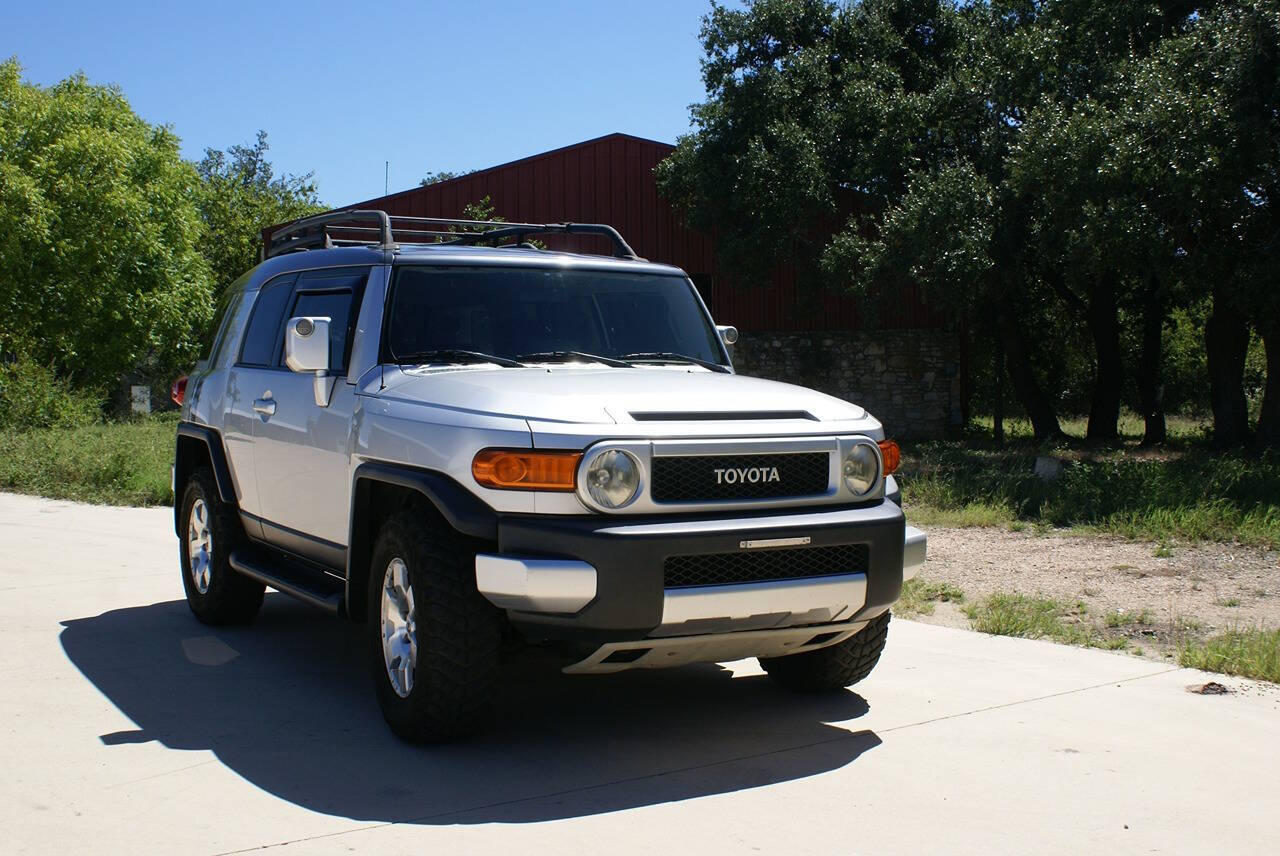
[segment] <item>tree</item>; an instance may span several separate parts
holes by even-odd
[[[420,181],[420,186],[428,186],[461,177],[475,171],[474,170],[462,171],[456,171],[442,170],[430,172]]]
[[[922,285],[929,299],[959,317],[969,318],[1002,343],[1010,377],[1039,438],[1060,434],[1056,412],[1035,371],[1026,321],[1044,299],[1026,286],[1025,203],[1006,182],[1007,153],[1024,116],[1034,74],[1015,66],[1022,57],[1006,34],[1011,19],[984,6],[929,0],[873,0],[841,6],[816,0],[759,0],[740,12],[714,6],[702,28],[707,101],[693,108],[694,133],[683,138],[658,173],[661,189],[696,227],[717,230],[720,253],[741,279],[769,269],[781,255],[804,264],[812,253],[827,281],[871,296],[909,280]],[[833,237],[816,225],[838,223]]]
[[[195,359],[198,339],[213,312],[208,266],[198,249],[202,225],[195,203],[200,184],[194,168],[180,158],[178,139],[169,128],[149,125],[134,113],[118,88],[92,85],[79,73],[49,88],[24,82],[16,58],[0,63],[0,350],[23,355],[77,384],[104,390],[143,362],[162,375]]]
[[[1059,357],[1042,344],[1044,331],[1087,330],[1093,365],[1088,435],[1095,440],[1114,440],[1127,377],[1134,376],[1149,443],[1164,440],[1163,335],[1172,310],[1199,306],[1213,293],[1206,335],[1217,436],[1234,444],[1248,434],[1241,379],[1250,320],[1280,345],[1280,313],[1272,297],[1280,224],[1277,218],[1277,0],[986,0],[865,0],[840,4],[818,0],[757,0],[741,11],[714,6],[701,30],[707,100],[691,110],[695,128],[659,168],[660,187],[694,226],[715,232],[728,269],[759,277],[780,257],[818,256],[825,281],[871,297],[910,282],[922,286],[927,299],[995,343],[995,366],[1004,366],[1039,439],[1059,434],[1055,403],[1043,386]],[[1262,422],[1280,434],[1279,379]],[[1123,341],[1137,338],[1136,359],[1127,358]]]
[[[216,284],[220,289],[259,262],[263,228],[320,212],[325,208],[319,203],[313,174],[276,176],[266,155],[269,149],[266,132],[260,130],[252,145],[234,145],[224,151],[207,149],[197,168],[203,183],[198,199],[201,217],[205,225],[207,237],[203,245]]]

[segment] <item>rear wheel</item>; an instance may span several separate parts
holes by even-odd
[[[192,473],[184,489],[179,519],[185,523],[180,542],[180,562],[184,587],[189,607],[199,621],[213,625],[249,623],[255,618],[262,604],[265,586],[235,571],[229,564],[230,553],[243,542],[244,534],[234,506],[221,501],[211,471],[201,467]]]
[[[871,621],[861,630],[842,642],[812,651],[776,658],[760,658],[760,665],[774,680],[790,689],[811,692],[836,691],[852,685],[868,676],[877,663],[886,642],[890,613],[886,611]]]
[[[426,512],[398,511],[383,524],[373,551],[369,577],[367,627],[369,656],[377,698],[387,723],[398,736],[414,742],[439,742],[472,734],[486,727],[491,717],[502,631],[502,613],[479,594],[475,584],[474,551],[464,539]]]

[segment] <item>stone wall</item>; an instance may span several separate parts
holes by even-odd
[[[906,438],[938,438],[960,423],[961,390],[958,372],[959,347],[955,333],[948,330],[912,330],[837,331],[796,333],[743,332],[733,351],[734,368],[741,374],[777,380],[806,386],[863,406],[884,424],[887,436]]]

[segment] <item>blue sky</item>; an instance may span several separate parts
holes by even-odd
[[[390,160],[390,190],[410,188],[428,171],[482,168],[615,131],[668,141],[689,129],[688,105],[702,99],[697,32],[710,0],[560,0],[467,2],[373,3],[119,3],[3,0],[0,57],[18,56],[27,79],[46,86],[82,69],[93,82],[119,84],[137,112],[151,122],[171,124],[183,140],[184,155],[196,160],[206,148],[251,141],[258,128],[266,129],[276,170],[297,173],[314,170],[323,201],[335,206],[382,194],[385,161]]]

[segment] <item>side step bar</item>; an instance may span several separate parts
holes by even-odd
[[[274,561],[269,565],[259,559],[257,555],[243,549],[233,551],[228,560],[231,567],[238,572],[302,601],[336,615],[343,615],[343,587],[336,579],[331,587],[323,585],[318,571],[314,575],[310,572],[286,567],[283,562]]]

